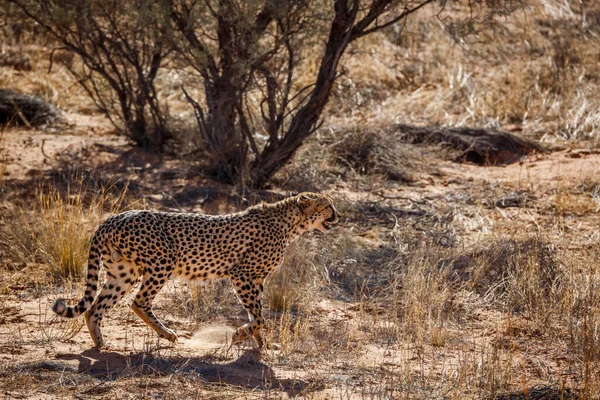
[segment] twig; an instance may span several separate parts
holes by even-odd
[[[402,196],[387,196],[381,193],[377,192],[373,192],[373,194],[382,198],[382,199],[389,200],[407,200],[412,202],[416,202],[417,201],[413,199],[408,197]]]
[[[42,139],[41,146],[41,151],[42,153],[45,158],[50,159],[50,158],[46,153],[44,149],[44,146],[46,139]]]

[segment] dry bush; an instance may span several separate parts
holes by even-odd
[[[168,17],[161,5],[152,3],[134,4],[127,2],[114,2],[110,4],[91,2],[67,1],[51,5],[43,1],[25,0],[12,0],[7,2],[18,10],[26,20],[42,28],[43,36],[54,41],[64,49],[76,55],[77,62],[63,64],[87,95],[116,127],[125,133],[139,145],[160,149],[171,136],[166,125],[168,109],[159,99],[155,79],[164,60],[172,50],[164,33]]]
[[[553,245],[543,241],[538,236],[519,240],[513,239],[501,239],[493,243],[484,249],[460,256],[451,261],[445,261],[443,265],[450,265],[452,270],[461,280],[468,279],[468,284],[482,296],[484,300],[506,309],[512,313],[520,313],[540,323],[545,324],[556,309],[564,292],[564,269]]]
[[[297,152],[296,156],[279,171],[274,176],[272,181],[273,185],[288,191],[299,192],[307,191],[318,192],[326,191],[332,184],[339,182],[340,178],[344,172],[340,164],[335,163],[331,163],[331,154],[330,147],[337,139],[333,134],[325,132],[319,132],[318,137],[312,137],[307,139]]]
[[[389,264],[391,278],[385,289],[380,292],[377,302],[386,305],[388,322],[379,333],[392,340],[409,340],[436,346],[444,346],[449,331],[457,326],[464,314],[477,305],[491,305],[511,314],[520,314],[538,324],[547,324],[556,317],[565,295],[564,267],[557,258],[553,247],[537,238],[519,240],[503,239],[495,242],[481,250],[465,252],[458,249],[441,246],[433,240],[419,240],[408,232],[397,237],[399,247],[397,259]]]
[[[89,247],[93,233],[106,214],[121,211],[125,205],[127,194],[127,186],[121,190],[111,186],[105,187],[98,190],[89,186],[89,182],[81,176],[69,182],[66,191],[60,191],[56,186],[40,187],[36,194],[36,200],[31,208],[19,210],[10,221],[13,242],[21,252],[30,259],[38,260],[49,265],[52,276],[61,279],[77,279],[81,277],[87,265]]]
[[[420,234],[409,227],[395,230],[394,235],[397,246],[396,257],[388,263],[388,282],[375,300],[384,307],[385,311],[381,319],[384,323],[374,332],[377,337],[392,342],[407,340],[434,346],[444,346],[448,334],[446,329],[453,326],[458,314],[463,310],[460,303],[461,285],[453,279],[450,269],[440,264],[440,260],[452,254],[454,249],[443,247],[428,239],[419,238]]]
[[[278,343],[280,346],[280,352],[277,356],[282,360],[293,357],[295,353],[300,352],[306,353],[315,350],[312,341],[311,329],[315,321],[314,319],[304,314],[299,314],[289,311],[283,311],[273,322],[269,321],[266,328],[266,333],[268,340],[273,343]]]
[[[435,346],[444,346],[446,338],[445,326],[453,319],[453,315],[457,310],[453,304],[456,294],[451,281],[447,277],[446,271],[442,270],[423,254],[412,259],[403,272],[399,273],[392,292],[392,308],[397,326],[399,337],[409,337],[417,343],[426,343]]]
[[[400,283],[403,296],[411,296],[417,298],[421,295],[428,296],[428,300],[422,299],[417,304],[439,305],[437,313],[444,313],[444,307],[451,307],[454,296],[462,292],[475,293],[483,304],[491,305],[512,314],[519,314],[540,324],[547,324],[549,320],[557,317],[556,313],[566,293],[565,269],[557,255],[555,247],[537,237],[521,239],[499,239],[484,247],[473,251],[460,251],[427,245],[417,251],[417,254],[425,253],[426,257],[409,258],[402,262],[408,265],[402,271]],[[418,266],[413,274],[411,269],[415,260]],[[405,290],[406,278],[411,286],[409,290]]]
[[[275,175],[272,182],[276,186],[288,191],[299,192],[319,192],[327,189],[333,183],[339,179],[339,174],[326,167],[323,161],[324,159],[321,154],[318,155],[313,153],[308,156],[303,156],[306,148],[302,148],[297,156],[287,165]]]
[[[452,158],[450,152],[435,144],[435,153],[426,152],[421,144],[415,145],[404,140],[395,125],[389,125],[384,128],[362,127],[343,128],[339,131],[322,129],[316,136],[305,141],[293,160],[281,169],[273,178],[273,185],[291,191],[327,191],[332,192],[343,185],[354,189],[369,191],[389,190],[394,187],[412,183],[425,174],[439,175],[440,160]]]
[[[0,89],[0,125],[22,124],[29,126],[37,126],[50,124],[58,118],[59,112],[56,108],[49,104],[39,97],[20,93],[6,89]]]
[[[414,180],[406,170],[411,166],[411,162],[406,151],[401,148],[404,146],[392,137],[370,132],[352,131],[346,135],[331,147],[331,156],[335,162],[357,174],[364,175],[383,175],[387,180],[405,182],[409,182]]]
[[[306,240],[298,240],[289,247],[282,265],[267,281],[265,295],[265,303],[271,311],[280,312],[298,311],[305,309],[307,305],[315,299],[319,289],[323,284],[323,271],[318,268],[322,267],[315,264],[315,242]]]

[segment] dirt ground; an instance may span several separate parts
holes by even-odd
[[[50,307],[54,299],[70,289],[66,286],[52,287],[44,284],[44,267],[35,263],[18,263],[5,257],[1,263],[0,328],[0,391],[5,398],[306,398],[323,399],[346,398],[412,398],[455,397],[449,379],[473,379],[452,373],[461,363],[486,362],[488,352],[502,350],[496,357],[509,357],[518,370],[513,389],[535,391],[539,384],[562,389],[565,396],[580,374],[569,367],[570,350],[566,341],[549,341],[544,328],[523,317],[486,306],[473,306],[464,313],[461,323],[447,328],[444,341],[453,345],[417,345],[409,341],[393,343],[367,336],[364,323],[390,326],[393,321],[364,318],[369,313],[364,301],[324,296],[312,304],[307,317],[326,338],[320,343],[305,343],[294,349],[258,351],[251,345],[231,348],[227,340],[244,319],[241,307],[200,322],[195,317],[171,314],[166,298],[186,285],[181,282],[170,283],[157,299],[157,314],[179,333],[180,341],[175,345],[159,340],[130,310],[131,295],[118,304],[103,325],[109,348],[101,352],[92,349],[90,337],[82,321],[62,321],[51,315]],[[509,236],[540,231],[563,251],[577,251],[597,243],[599,202],[580,187],[596,181],[600,167],[600,151],[585,149],[569,149],[534,155],[514,164],[501,167],[483,167],[438,160],[436,173],[425,171],[413,184],[360,192],[343,182],[328,190],[343,209],[359,201],[383,202],[394,210],[426,210],[432,205],[463,209],[455,218],[466,218],[462,228],[463,246],[484,240],[492,229],[495,235]],[[229,208],[214,200],[201,201],[213,192],[226,194],[226,188],[190,173],[188,166],[175,159],[146,153],[109,134],[87,135],[84,122],[77,129],[59,134],[17,128],[3,132],[2,143],[6,166],[2,205],[3,220],[11,213],[32,203],[33,182],[39,182],[71,164],[131,181],[147,196],[147,207],[225,213]],[[385,240],[375,224],[369,227],[356,228],[363,240],[375,246]],[[503,208],[488,204],[515,194],[527,198],[524,206]],[[459,397],[485,397],[484,392],[461,391]],[[547,210],[561,203],[567,211],[558,215]],[[413,223],[409,213],[395,224]],[[343,229],[354,229],[348,217],[341,224]],[[270,311],[266,318],[275,320],[282,315]],[[340,347],[332,343],[343,337]],[[476,212],[477,218],[465,217]]]
[[[530,2],[436,2],[452,11],[471,4],[523,5],[472,26],[425,8],[404,24],[353,42],[340,64],[338,80],[323,115],[323,123],[263,190],[255,191],[214,181],[206,176],[203,161],[189,149],[156,154],[134,147],[105,117],[70,71],[78,62],[34,26],[24,27],[21,20],[0,19],[0,87],[36,95],[61,110],[60,120],[41,127],[0,126],[0,399],[491,399],[600,399],[600,149],[599,143],[600,10],[595,1],[537,0]],[[176,345],[159,339],[130,309],[135,290],[116,305],[102,324],[108,349],[95,351],[83,320],[60,320],[49,309],[57,297],[76,302],[85,290],[82,276],[61,271],[65,265],[82,274],[87,239],[102,219],[115,212],[133,208],[216,214],[238,211],[262,201],[274,201],[303,190],[330,194],[343,218],[328,234],[307,233],[289,248],[284,263],[265,285],[266,336],[281,349],[257,351],[253,342],[231,347],[231,333],[248,320],[228,282],[193,283],[170,281],[154,301],[156,315],[180,336]],[[482,166],[459,161],[447,143],[414,143],[400,133],[399,125],[423,128],[483,128],[514,133],[547,147],[508,165]],[[179,89],[184,87],[180,72],[169,61],[158,76],[160,101],[168,108],[174,133],[194,142],[194,112]],[[301,88],[313,82],[317,69],[307,62],[295,74]]]

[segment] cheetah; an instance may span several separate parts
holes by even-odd
[[[271,204],[262,203],[237,213],[216,216],[191,213],[177,213],[146,211],[128,211],[110,217],[97,228],[91,243],[88,260],[86,286],[83,297],[76,306],[68,307],[64,299],[57,299],[52,308],[55,313],[65,318],[76,318],[83,314],[90,334],[96,348],[101,349],[106,346],[101,332],[101,323],[105,313],[141,279],[140,288],[131,306],[135,314],[161,337],[173,342],[177,342],[177,335],[156,318],[152,310],[152,301],[169,279],[178,277],[190,280],[230,279],[238,299],[248,313],[250,322],[235,330],[231,343],[236,344],[250,337],[254,338],[259,348],[269,348],[261,333],[264,323],[262,307],[263,281],[282,263],[287,246],[306,231],[317,230],[327,233],[339,220],[340,215],[334,206],[331,198],[321,194],[305,192]],[[103,265],[106,271],[106,280],[97,298],[99,271]]]

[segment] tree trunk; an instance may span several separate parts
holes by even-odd
[[[250,183],[253,187],[260,188],[293,156],[304,140],[315,130],[322,112],[328,101],[336,77],[336,73],[339,61],[351,39],[352,28],[358,12],[358,2],[353,2],[350,9],[345,1],[336,1],[335,6],[336,14],[330,30],[329,37],[321,63],[316,83],[309,100],[292,119],[289,129],[281,141],[269,143],[251,165],[252,174]]]
[[[238,118],[236,112],[236,99],[238,95],[233,84],[227,77],[219,77],[217,81],[205,86],[207,105],[207,119],[204,131],[211,157],[214,157],[213,168],[209,173],[217,179],[224,182],[232,183],[236,181],[243,170],[246,159],[247,147],[238,127]]]

